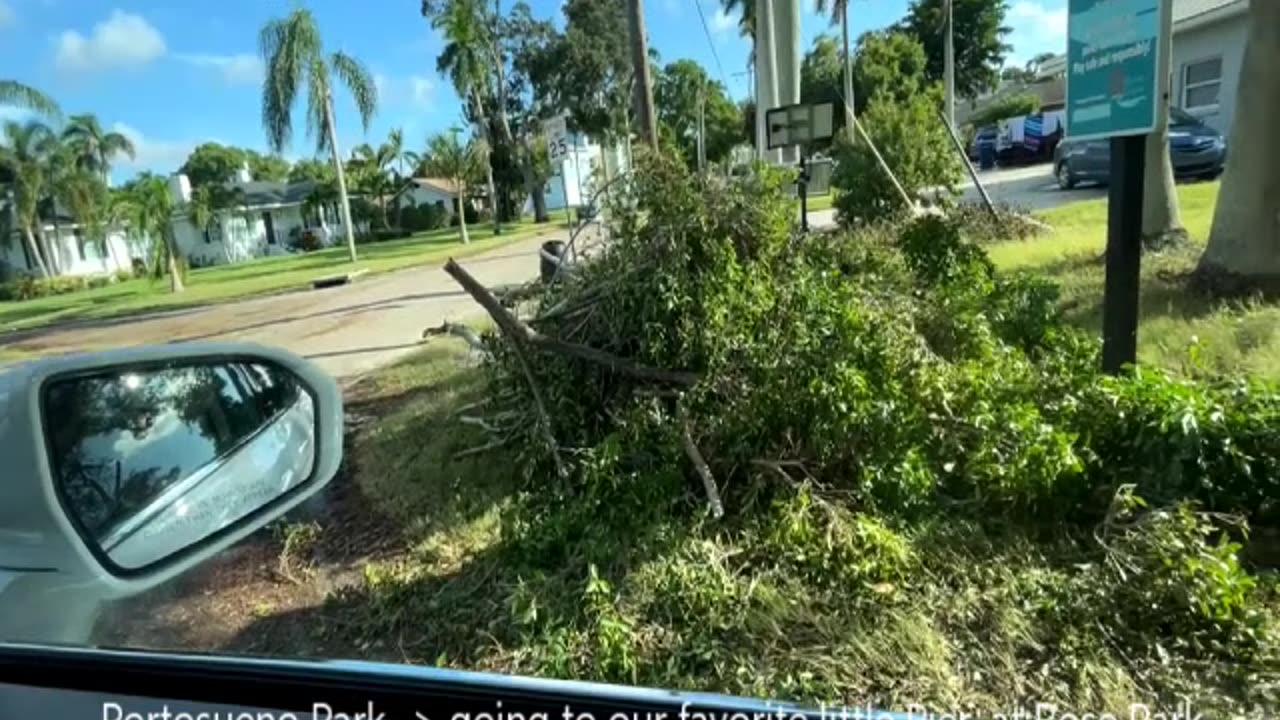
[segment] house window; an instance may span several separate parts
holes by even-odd
[[[212,240],[210,232],[210,229],[207,225],[203,230],[203,239],[206,244],[212,244]]]
[[[1222,75],[1222,58],[1217,57],[1184,64],[1182,74],[1183,84],[1182,107],[1187,110],[1215,108],[1219,103]]]
[[[445,210],[445,204],[443,200],[436,200],[435,205],[438,210],[443,211]]]

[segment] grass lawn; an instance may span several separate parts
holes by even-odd
[[[265,258],[237,264],[194,270],[189,273],[185,292],[178,294],[169,293],[167,279],[135,279],[107,287],[19,302],[0,302],[0,329],[11,330],[65,321],[96,318],[216,302],[302,287],[321,277],[361,269],[376,273],[436,262],[450,255],[461,257],[485,251],[544,230],[563,227],[562,223],[538,225],[527,219],[514,226],[508,225],[501,236],[493,236],[490,224],[470,229],[471,245],[463,247],[458,240],[457,229],[451,227],[417,234],[405,239],[358,245],[359,261],[353,265],[347,262],[347,248],[342,245],[303,255]]]
[[[1182,221],[1192,238],[1191,246],[1166,252],[1143,254],[1139,335],[1139,362],[1176,370],[1252,376],[1280,381],[1280,306],[1259,301],[1220,301],[1189,291],[1184,276],[1194,268],[1209,232],[1219,186],[1218,182],[1178,185]],[[987,249],[997,266],[1009,272],[1028,271],[1048,276],[1061,285],[1063,304],[1070,320],[1083,327],[1101,331],[1107,203],[1104,198],[1069,204],[1036,214],[1055,228],[1051,234],[1022,241],[992,245]]]
[[[833,208],[834,196],[834,190],[823,195],[811,196],[807,198],[807,207],[809,211],[827,210]]]

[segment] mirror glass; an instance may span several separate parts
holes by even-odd
[[[122,367],[51,380],[44,394],[44,426],[53,475],[64,507],[87,539],[122,569],[139,569],[189,547],[245,517],[311,478],[316,461],[315,401],[301,381],[287,369],[254,361],[222,361]]]

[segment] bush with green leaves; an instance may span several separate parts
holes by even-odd
[[[878,97],[873,99],[859,120],[887,165],[914,203],[927,191],[938,190],[944,199],[955,194],[957,184],[961,178],[962,167],[937,111],[941,98],[935,88],[909,96],[900,102]],[[834,202],[839,223],[846,227],[869,224],[902,216],[909,210],[867,143],[860,138],[856,142],[838,141],[833,152],[836,162],[832,183],[839,191]]]
[[[611,200],[611,242],[517,309],[538,332],[653,368],[692,373],[692,385],[644,381],[610,366],[523,346],[529,374],[505,335],[489,334],[483,414],[502,436],[502,472],[519,472],[518,491],[502,505],[498,543],[465,573],[450,564],[440,580],[392,569],[362,590],[379,610],[357,628],[365,640],[425,625],[429,646],[466,663],[512,671],[902,708],[908,701],[997,710],[1030,697],[1121,712],[1137,698],[1171,704],[1191,689],[1207,707],[1246,714],[1271,702],[1265,683],[1250,682],[1278,662],[1276,583],[1243,561],[1244,519],[1266,525],[1280,517],[1280,396],[1273,387],[1237,379],[1196,381],[1142,369],[1112,377],[1098,372],[1098,342],[1061,321],[1055,286],[1041,279],[997,274],[966,222],[936,217],[861,225],[854,231],[799,236],[782,174],[764,167],[737,179],[692,175],[675,163],[651,158]],[[713,519],[688,444],[698,448],[722,496],[726,516]],[[544,425],[530,389],[530,374],[551,423]],[[559,476],[548,436],[567,472]]]

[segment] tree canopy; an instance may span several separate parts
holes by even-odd
[[[727,157],[733,146],[746,140],[739,108],[728,96],[722,84],[711,79],[704,68],[693,60],[683,59],[668,64],[655,75],[655,99],[660,123],[668,132],[682,156],[691,167],[696,166],[696,139],[699,97],[705,93],[706,156],[709,162],[717,162]]]
[[[1003,39],[1012,30],[1004,25],[1007,3],[1002,0],[952,0],[953,4],[956,86],[957,95],[965,97],[973,97],[996,86],[1005,57],[1011,48]],[[912,0],[906,16],[897,28],[909,33],[923,46],[927,62],[927,78],[940,83],[943,79],[944,61],[946,0]]]

